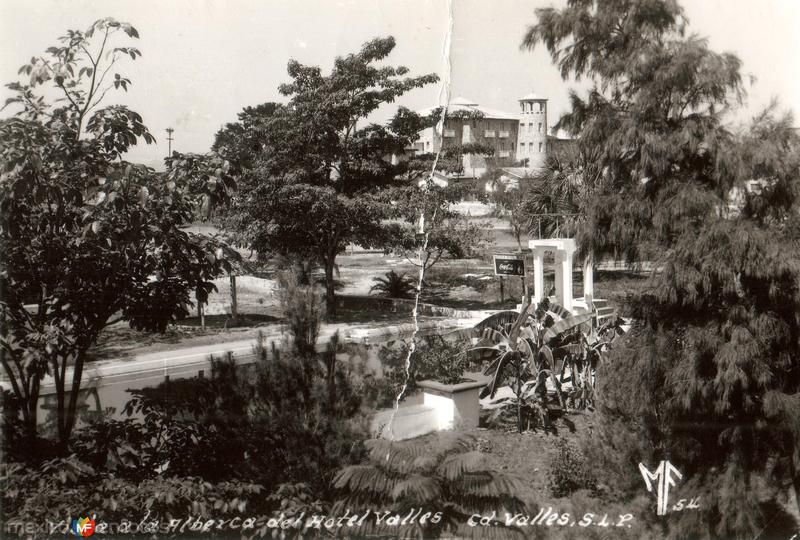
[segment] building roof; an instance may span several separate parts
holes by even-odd
[[[534,100],[547,101],[547,98],[544,97],[537,94],[533,92],[532,92],[527,95],[519,99],[519,101],[529,101]]]
[[[520,114],[514,113],[510,113],[503,111],[482,106],[473,101],[463,97],[458,97],[450,101],[448,108],[448,112],[452,113],[457,111],[474,112],[478,112],[482,114],[484,118],[497,119],[517,120]],[[419,114],[425,116],[430,114],[437,107],[431,107],[418,111]]]

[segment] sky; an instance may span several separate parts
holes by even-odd
[[[94,20],[109,16],[132,24],[141,34],[135,45],[144,56],[120,66],[120,71],[133,81],[128,91],[107,97],[107,103],[123,103],[141,114],[158,143],[137,146],[125,159],[158,167],[167,153],[166,127],[174,128],[173,149],[183,152],[208,152],[215,132],[245,106],[280,100],[277,85],[287,81],[286,64],[290,58],[329,70],[335,56],[357,51],[361,44],[374,37],[393,35],[398,44],[387,62],[408,67],[413,74],[437,73],[446,82],[448,65],[444,53],[452,9],[449,91],[451,97],[464,96],[488,107],[516,113],[519,97],[533,91],[548,98],[550,124],[566,109],[569,89],[582,87],[573,81],[563,81],[544,49],[521,50],[519,46],[527,25],[534,23],[536,7],[561,6],[567,0],[452,0],[452,6],[441,0],[0,0],[0,83],[18,81],[17,69],[34,55],[39,55],[68,29],[86,29]],[[743,60],[743,72],[756,80],[752,86],[748,81],[748,103],[735,119],[744,121],[775,97],[800,116],[800,32],[800,0],[682,0],[692,32],[707,37],[713,50],[735,52]],[[440,103],[442,83],[411,91],[374,114],[372,120],[383,121],[400,105],[419,110]],[[0,96],[4,100],[12,94],[3,87]]]

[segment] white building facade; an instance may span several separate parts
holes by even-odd
[[[520,109],[518,113],[511,113],[486,107],[460,96],[449,103],[447,122],[421,131],[414,145],[415,153],[436,153],[448,147],[475,143],[490,147],[494,150],[493,165],[500,167],[522,166],[528,168],[540,167],[544,162],[547,150],[547,99],[531,94],[519,99]],[[464,176],[479,177],[487,168],[486,158],[479,155],[463,155]],[[422,115],[432,114],[434,107],[417,112]]]

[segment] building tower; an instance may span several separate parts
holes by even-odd
[[[547,150],[547,134],[548,130],[547,117],[547,99],[534,93],[530,93],[519,100],[521,108],[520,112],[517,156],[517,160],[527,160],[529,168],[538,168],[543,166]]]

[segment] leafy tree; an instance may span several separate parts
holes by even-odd
[[[512,233],[517,242],[519,251],[523,250],[522,237],[528,230],[529,219],[526,214],[528,198],[530,188],[527,180],[520,181],[518,186],[504,185],[499,182],[499,169],[488,170],[482,179],[493,184],[493,190],[490,198],[499,212],[511,228]]]
[[[287,104],[245,113],[238,127],[225,129],[216,142],[222,152],[232,137],[231,147],[242,148],[234,134],[253,132],[244,123],[257,116],[257,145],[262,149],[249,169],[249,156],[242,160],[241,190],[234,200],[230,220],[242,233],[250,247],[262,254],[294,255],[321,262],[325,271],[327,316],[335,316],[334,273],[336,258],[352,240],[366,246],[381,245],[387,236],[382,223],[385,213],[384,203],[376,194],[381,188],[397,184],[408,166],[403,162],[392,164],[391,155],[402,153],[425,125],[425,119],[402,107],[386,125],[370,124],[364,120],[381,105],[392,102],[406,92],[438,80],[433,74],[407,78],[408,68],[375,65],[388,57],[396,44],[392,36],[369,41],[356,53],[336,58],[331,74],[323,75],[319,67],[305,66],[293,60],[287,65],[291,82],[280,86],[281,93],[289,99]],[[248,145],[246,137],[238,137],[242,144]]]
[[[634,301],[637,328],[616,347],[598,385],[600,413],[592,444],[598,469],[623,497],[642,491],[636,463],[652,464],[667,458],[684,473],[683,490],[701,498],[702,509],[669,517],[672,536],[769,536],[780,498],[787,489],[800,490],[800,431],[797,424],[800,389],[800,294],[798,202],[800,172],[799,141],[790,116],[778,116],[773,107],[755,118],[751,126],[736,134],[725,127],[725,112],[742,98],[740,62],[734,55],[713,53],[702,38],[685,34],[686,18],[676,1],[652,0],[605,3],[572,0],[564,9],[540,9],[524,40],[525,46],[545,45],[564,76],[588,77],[593,85],[586,98],[571,94],[572,110],[558,122],[597,152],[602,179],[579,234],[581,250],[638,260],[651,260],[660,271],[653,273],[651,287]],[[731,192],[738,192],[741,204],[731,205]]]
[[[465,192],[465,186],[451,185],[440,187],[430,182],[426,189],[421,189],[415,186],[387,192],[384,196],[392,201],[389,215],[396,220],[387,227],[391,232],[388,245],[404,254],[407,260],[425,272],[433,266],[446,255],[455,258],[463,258],[486,247],[491,241],[488,232],[452,209],[452,205],[462,199]]]
[[[46,56],[35,58],[20,69],[31,81],[7,85],[17,93],[8,103],[21,108],[13,117],[0,120],[0,179],[0,249],[2,253],[0,358],[14,393],[29,437],[35,436],[40,382],[47,374],[52,377],[57,393],[57,428],[60,441],[65,446],[73,426],[87,352],[105,326],[122,319],[139,329],[163,331],[170,321],[187,316],[191,292],[202,303],[214,286],[209,280],[230,266],[216,239],[193,236],[179,228],[191,219],[193,203],[185,182],[165,182],[150,169],[123,162],[121,156],[140,139],[154,141],[138,114],[121,105],[98,108],[107,90],[128,87],[131,81],[116,72],[111,83],[105,78],[124,56],[139,57],[137,48],[113,45],[120,37],[137,38],[135,27],[110,19],[100,19],[85,32],[70,31],[60,39],[64,46],[48,48]],[[38,91],[59,92],[63,97],[51,105]]]
[[[189,194],[196,200],[194,216],[196,220],[205,221],[213,217],[219,208],[227,205],[235,188],[235,180],[230,170],[230,163],[213,151],[203,155],[191,153],[185,154],[175,152],[165,160],[167,171],[166,176],[168,181],[174,183],[185,183]],[[229,273],[231,308],[231,321],[234,326],[239,323],[237,301],[236,276],[244,271],[245,265],[233,251],[229,251],[233,266]],[[202,316],[202,304],[198,301],[198,313]]]
[[[233,166],[232,174],[238,175],[247,170],[252,169],[261,153],[267,148],[268,140],[268,121],[280,107],[278,103],[268,102],[254,106],[244,107],[242,111],[237,114],[238,122],[226,123],[224,127],[217,132],[211,151],[224,156]]]

